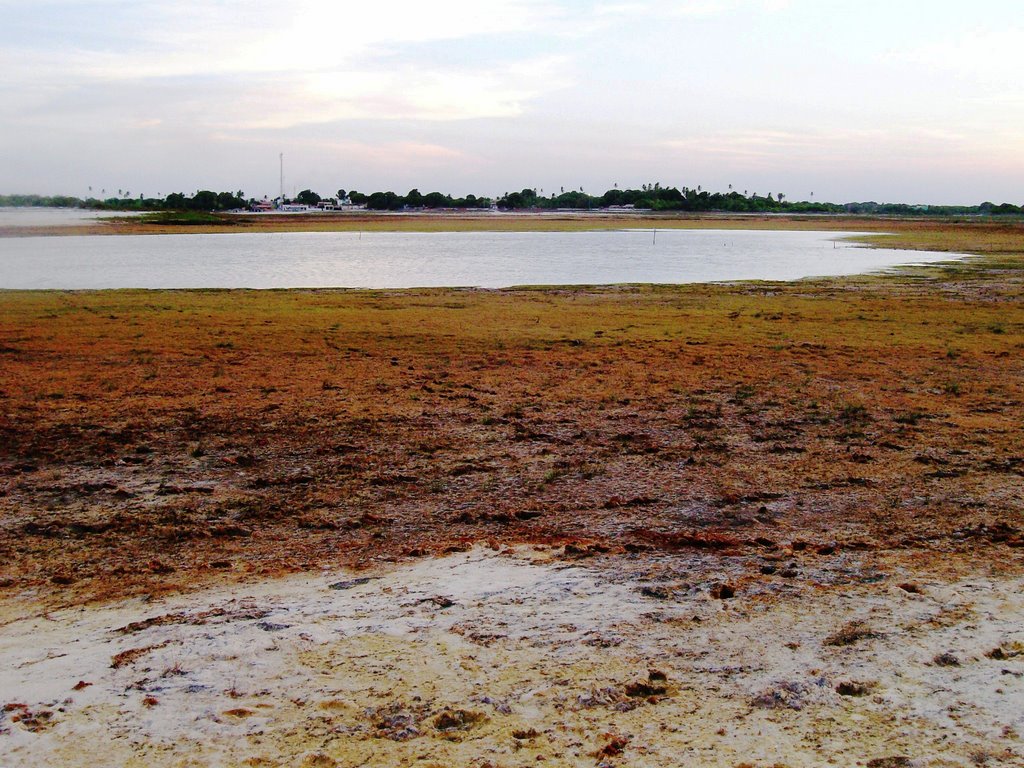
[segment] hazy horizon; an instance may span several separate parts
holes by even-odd
[[[0,193],[111,195],[119,190],[153,197],[199,189],[237,190],[258,198],[278,192],[278,154],[285,153],[286,193],[308,188],[325,195],[339,188],[496,195],[530,186],[549,193],[582,187],[591,194],[648,183],[779,194],[793,200],[902,202],[928,204],[1024,203],[1024,95],[1016,81],[1024,65],[1019,4],[1011,2],[827,2],[804,0],[719,0],[598,2],[494,0],[486,5],[459,0],[437,7],[401,2],[370,8],[327,7],[309,2],[186,2],[163,4],[117,0],[58,0],[27,5],[1,0],[0,59],[6,74],[0,93]]]

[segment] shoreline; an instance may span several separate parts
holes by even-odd
[[[270,216],[255,214],[223,214],[221,224],[166,224],[136,221],[133,216],[115,217],[89,224],[51,227],[0,225],[0,238],[7,236],[101,235],[190,233],[360,231],[424,232],[503,231],[585,231],[622,228],[637,229],[765,229],[833,231],[855,228],[878,232],[895,229],[897,233],[913,233],[919,231],[948,233],[964,229],[1020,232],[1024,224],[1017,220],[1005,221],[994,219],[865,216],[858,214],[697,214],[596,212],[592,213],[564,211],[554,212],[449,213],[365,212],[310,214],[277,214]]]

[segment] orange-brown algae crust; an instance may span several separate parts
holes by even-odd
[[[805,558],[807,567],[848,552],[931,570],[1017,569],[1021,566],[1024,393],[1021,225],[875,222],[902,245],[986,254],[978,259],[890,275],[786,283],[518,290],[2,292],[0,303],[0,595],[28,594],[55,605],[188,588],[208,581],[256,577],[332,565],[357,566],[466,548],[473,542],[551,544],[570,557],[630,551],[713,551],[723,557],[756,555],[767,569]]]

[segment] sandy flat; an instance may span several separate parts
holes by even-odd
[[[842,585],[772,579],[723,600],[712,596],[729,575],[716,560],[679,555],[652,566],[649,558],[569,564],[528,548],[504,555],[481,549],[379,571],[329,572],[212,589],[162,600],[135,599],[99,608],[66,610],[7,620],[0,642],[0,684],[6,706],[0,724],[0,752],[6,765],[92,765],[100,754],[107,765],[511,765],[888,766],[1020,765],[1024,758],[1024,580],[995,577],[898,585],[899,574],[863,570],[855,559],[835,566],[857,577]]]

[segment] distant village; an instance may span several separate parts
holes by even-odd
[[[300,213],[318,211],[334,211],[366,209],[365,203],[357,205],[347,196],[343,198],[335,197],[322,199],[314,204],[310,204],[294,201],[288,201],[282,197],[271,200],[266,198],[252,201],[249,206],[249,210],[256,213],[269,213],[273,212],[288,213]]]

